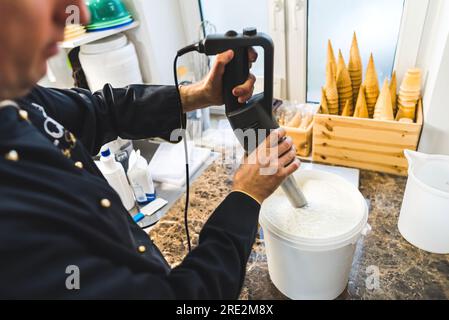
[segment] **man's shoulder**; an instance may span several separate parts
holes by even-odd
[[[45,99],[45,96],[49,94],[51,89],[43,87],[36,85],[25,95],[24,96],[17,99],[15,100],[20,104],[43,103]]]
[[[25,105],[37,105],[41,107],[47,111],[47,112],[51,112],[55,107],[62,108],[64,107],[64,102],[66,102],[72,98],[79,98],[79,96],[86,92],[86,90],[77,88],[71,89],[61,89],[44,87],[36,85],[24,96],[16,100],[17,103],[22,106]]]

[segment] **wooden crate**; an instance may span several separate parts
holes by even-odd
[[[423,124],[423,116],[422,103],[420,102],[417,109],[417,118],[415,123],[402,123],[395,121],[383,121],[371,119],[365,119],[317,114],[314,119],[313,138],[313,161],[328,164],[332,164],[407,176],[408,163],[403,154],[405,149],[416,150],[419,142]]]
[[[293,140],[293,142],[297,150],[297,155],[300,157],[309,157],[312,149],[313,126],[313,120],[307,129],[294,128],[283,126],[286,131],[287,136],[290,136]]]

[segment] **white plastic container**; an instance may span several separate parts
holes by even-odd
[[[115,140],[108,143],[103,146],[102,146],[101,150],[106,149],[110,149],[111,153],[115,155],[122,153],[122,152],[126,152],[128,157],[129,157],[132,151],[134,150],[133,146],[133,142],[134,141],[130,140],[123,139],[119,137]],[[101,156],[101,152],[99,155]]]
[[[323,179],[328,181],[333,180],[337,182],[351,193],[355,200],[356,210],[360,210],[360,221],[349,231],[335,237],[317,239],[294,236],[281,230],[273,224],[263,206],[261,211],[260,222],[263,228],[270,277],[275,286],[285,295],[291,299],[304,300],[314,300],[335,299],[344,291],[347,285],[357,241],[365,230],[369,227],[367,223],[368,215],[368,205],[358,189],[344,179],[334,174],[315,170],[308,170],[295,172],[295,177],[299,185],[308,179]],[[277,194],[283,190],[277,190]]]
[[[129,160],[128,178],[129,178],[135,196],[137,200],[140,205],[145,205],[155,200],[156,196],[155,190],[151,174],[149,169],[148,162],[141,155],[140,150],[136,151],[134,149],[131,153]]]
[[[100,163],[100,170],[110,185],[119,195],[122,202],[124,206],[128,211],[132,209],[135,205],[134,197],[131,188],[129,184],[124,170],[122,165],[116,161],[113,154],[107,148],[102,150],[101,154]]]
[[[104,85],[108,83],[115,87],[124,87],[133,84],[142,84],[143,82],[138,59],[135,47],[127,38],[124,34],[117,34],[106,38],[81,46],[79,57],[81,64],[86,76],[91,91],[96,91],[102,89]]]
[[[405,192],[398,225],[399,230],[404,238],[413,245],[423,250],[434,253],[441,254],[449,254],[449,156],[437,155],[429,155],[417,152],[406,150],[405,155],[409,162],[409,175]]]

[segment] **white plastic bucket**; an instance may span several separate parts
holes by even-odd
[[[439,155],[429,155],[412,151],[406,150],[405,154],[409,162],[409,175],[398,224],[399,231],[406,240],[415,246],[426,251],[439,254],[449,254],[449,156]]]
[[[311,178],[316,179],[335,180],[350,191],[357,200],[358,209],[362,212],[361,219],[352,230],[338,236],[322,239],[305,238],[288,234],[279,229],[270,221],[262,207],[260,222],[263,228],[270,277],[275,286],[285,295],[291,299],[304,300],[325,300],[337,298],[345,289],[347,285],[357,241],[368,226],[368,205],[358,189],[344,179],[334,174],[315,170],[297,171],[295,177],[299,184]],[[283,192],[279,190],[275,192]]]
[[[79,58],[87,79],[91,91],[96,91],[102,89],[107,82],[114,87],[125,87],[132,84],[142,84],[143,82],[136,51],[134,45],[128,41],[125,35],[118,34],[113,36],[82,46],[79,54]]]

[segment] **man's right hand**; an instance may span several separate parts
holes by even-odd
[[[261,204],[267,198],[279,187],[286,178],[297,170],[300,166],[300,162],[296,157],[296,151],[290,136],[285,139],[286,133],[284,129],[280,128],[272,132],[270,136],[250,155],[244,158],[243,163],[234,176],[234,182],[233,191],[240,191],[249,195]]]

